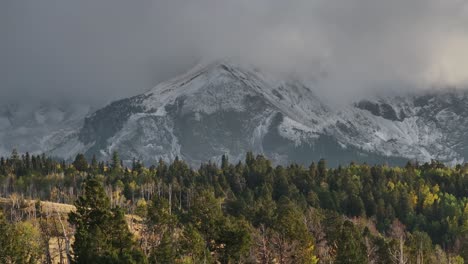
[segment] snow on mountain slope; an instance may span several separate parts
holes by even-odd
[[[108,159],[113,151],[118,151],[123,159],[130,160],[135,157],[148,164],[160,159],[171,160],[178,156],[194,165],[209,160],[218,160],[222,154],[228,154],[233,161],[242,159],[246,151],[261,152],[279,163],[294,161],[306,163],[324,157],[334,164],[356,161],[402,163],[409,159],[428,160],[433,158],[448,162],[462,162],[468,157],[466,128],[468,124],[468,97],[466,92],[429,93],[421,95],[363,100],[338,110],[326,105],[314,93],[312,88],[296,80],[281,80],[250,67],[224,62],[219,62],[206,65],[199,65],[184,75],[159,85],[144,94],[114,102],[87,117],[78,132],[63,133],[49,138],[49,143],[54,140],[56,144],[44,144],[37,147],[48,147],[49,153],[56,156],[71,157],[80,151],[90,156],[94,154],[103,159]],[[39,114],[35,120],[39,123],[52,118],[63,120],[59,113],[46,115],[46,120]],[[8,115],[0,115],[0,128],[10,126]]]
[[[89,157],[95,154],[102,159],[108,159],[113,151],[117,151],[128,161],[135,157],[150,165],[158,159],[173,160],[177,155],[194,165],[209,160],[218,160],[222,154],[228,154],[233,162],[242,159],[247,151],[265,154],[278,163],[293,161],[305,163],[324,157],[333,165],[353,161],[402,163],[409,159],[424,161],[436,159],[451,163],[464,162],[468,157],[468,91],[440,91],[394,97],[384,97],[363,100],[338,109],[326,104],[314,94],[312,87],[293,79],[280,79],[251,67],[227,62],[217,62],[206,65],[200,65],[183,75],[157,86],[144,94],[114,102],[89,115],[91,107],[73,104],[35,103],[8,104],[0,106],[0,155],[9,155],[13,148],[34,153],[45,152],[56,157],[71,159],[79,152],[86,153]]]
[[[41,153],[49,149],[73,136],[82,124],[83,119],[90,111],[90,107],[77,104],[59,104],[43,102],[29,103],[13,103],[0,106],[0,155],[8,157],[14,148],[20,152]]]
[[[465,132],[468,125],[468,92],[460,92],[452,91],[443,93],[439,92],[428,93],[424,95],[414,96],[407,99],[397,98],[386,99],[379,102],[381,106],[385,106],[389,109],[395,109],[395,113],[399,113],[399,119],[378,117],[373,114],[369,119],[373,120],[373,124],[378,126],[375,133],[367,133],[371,136],[382,134],[382,141],[377,143],[367,139],[374,147],[380,147],[383,151],[392,152],[405,157],[423,160],[428,160],[433,158],[445,161],[462,162],[468,157],[466,147],[468,144],[468,134]],[[368,117],[370,112],[368,110],[366,115],[359,113],[357,114]]]

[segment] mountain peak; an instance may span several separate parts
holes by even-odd
[[[53,155],[63,157],[72,157],[79,152],[107,159],[113,151],[118,151],[124,159],[137,158],[149,164],[160,158],[170,160],[178,156],[194,165],[207,160],[215,160],[225,153],[235,162],[248,151],[262,153],[279,163],[286,163],[291,160],[307,163],[315,159],[326,158],[342,164],[352,161],[403,163],[408,159],[428,160],[433,159],[450,162],[459,162],[468,157],[468,135],[462,128],[468,126],[468,105],[461,94],[444,93],[440,94],[427,93],[422,95],[378,98],[367,98],[354,104],[346,105],[338,109],[315,96],[311,88],[301,81],[278,77],[258,70],[252,66],[239,64],[234,61],[225,59],[204,63],[200,63],[184,74],[158,85],[146,93],[112,103],[88,116],[80,129],[48,137],[43,147]],[[1,121],[0,127],[10,127],[9,115],[3,114]]]
[[[157,92],[165,91],[179,87],[185,86],[192,81],[200,77],[209,78],[207,77],[215,78],[221,75],[226,74],[232,73],[232,69],[236,68],[239,69],[239,67],[235,64],[227,60],[219,60],[208,63],[204,62],[196,65],[189,70],[185,73],[181,75],[177,76],[173,78],[168,81],[160,83],[155,87],[147,92],[146,94],[159,93]]]

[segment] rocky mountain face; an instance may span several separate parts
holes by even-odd
[[[210,160],[217,161],[225,153],[234,161],[242,159],[247,151],[262,153],[280,164],[294,161],[306,164],[324,157],[332,165],[355,162],[402,164],[409,159],[424,161],[435,159],[451,163],[464,162],[468,157],[468,93],[460,91],[433,92],[420,95],[366,99],[338,109],[325,103],[306,85],[296,80],[279,80],[255,69],[228,63],[215,63],[196,67],[189,72],[175,79],[161,84],[144,94],[114,102],[88,116],[80,123],[71,118],[57,119],[57,131],[63,131],[56,135],[52,133],[45,143],[37,143],[37,148],[44,150],[55,156],[69,158],[80,152],[89,156],[96,155],[102,159],[108,159],[113,151],[118,151],[123,159],[129,161],[134,157],[150,164],[160,159],[171,160],[178,156],[194,165]],[[9,124],[5,118],[0,118],[0,128]],[[65,121],[80,124],[63,126]]]

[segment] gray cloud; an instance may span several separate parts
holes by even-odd
[[[293,73],[302,78],[316,80],[317,89],[324,94],[349,98],[373,91],[384,92],[421,87],[466,85],[468,78],[468,3],[464,0],[345,0],[235,0],[196,0],[192,1],[176,0],[40,0],[6,0],[0,4],[1,15],[0,74],[0,87],[4,99],[17,99],[26,96],[44,98],[68,98],[99,103],[139,93],[166,79],[182,72],[198,61],[229,57],[282,73]]]

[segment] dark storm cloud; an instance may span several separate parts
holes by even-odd
[[[359,94],[372,90],[387,91],[409,87],[427,87],[465,84],[468,79],[468,10],[466,0],[345,0],[234,0],[133,0],[6,0],[1,3],[1,60],[0,87],[4,98],[39,97],[73,98],[100,103],[141,92],[168,78],[185,70],[197,61],[228,57],[283,73],[293,73],[302,78],[319,80],[317,85],[322,92],[332,95]]]
[[[2,36],[1,88],[10,99],[26,96],[36,98],[75,98],[79,100],[91,100],[98,103],[125,96],[134,95],[149,88],[157,82],[183,70],[192,62],[193,58],[187,49],[180,47],[175,42],[171,47],[165,43],[166,27],[152,28],[157,19],[153,19],[153,1],[92,0],[69,1],[55,0],[24,0],[19,1],[2,1],[0,7],[6,14],[2,28]]]

